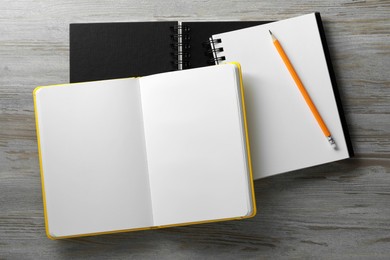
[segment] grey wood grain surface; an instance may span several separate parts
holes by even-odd
[[[390,82],[389,78],[390,58],[390,1],[289,1],[285,0],[269,1],[201,1],[150,0],[136,1],[97,1],[75,0],[52,1],[1,0],[0,8],[0,259],[24,259],[113,258],[191,259],[292,258],[315,258],[390,259]],[[45,236],[32,93],[34,86],[68,82],[68,39],[69,22],[173,20],[277,20],[313,12],[321,12],[333,62],[356,156],[355,158],[263,179],[255,182],[257,202],[259,211],[255,219],[189,226],[152,231],[144,231],[56,241],[51,241]]]

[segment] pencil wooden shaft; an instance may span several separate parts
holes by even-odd
[[[324,134],[327,137],[331,136],[330,132],[327,127],[315,106],[310,97],[299,77],[292,65],[289,59],[277,39],[276,38],[273,42],[277,50],[285,64],[296,84],[304,98],[311,111],[316,119]]]

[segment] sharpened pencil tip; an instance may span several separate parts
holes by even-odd
[[[276,41],[276,37],[274,36],[270,30],[269,31],[271,38],[272,36],[272,41],[276,42],[274,41]]]

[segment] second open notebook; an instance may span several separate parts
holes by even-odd
[[[312,13],[288,19],[215,35],[211,37],[216,62],[223,61],[239,61],[243,69],[243,78],[247,100],[248,122],[253,162],[253,170],[255,179],[263,178],[269,176],[344,159],[354,156],[337,86],[330,59],[321,18],[319,13]],[[279,39],[291,62],[294,66],[308,93],[325,122],[337,144],[337,150],[333,149],[321,129],[277,51],[270,35],[270,31]]]
[[[34,91],[34,96],[45,210],[46,230],[49,237],[59,238],[156,227],[249,217],[255,215],[255,207],[240,70],[237,64],[228,64],[218,66],[159,74],[140,78],[132,78],[40,87]]]

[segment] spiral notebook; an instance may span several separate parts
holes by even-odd
[[[207,43],[210,35],[217,33],[244,28],[265,23],[260,21],[235,21],[213,22],[137,22],[115,23],[78,23],[70,24],[70,82],[79,82],[137,76],[143,76],[175,70],[201,67],[214,64],[210,47]]]
[[[252,217],[256,212],[244,103],[243,90],[239,65],[235,63],[159,74],[137,78],[129,78],[39,87],[34,92],[34,100],[45,215],[46,231],[49,238],[63,238],[175,226]]]
[[[337,88],[320,14],[310,14],[244,29],[212,35],[211,39],[216,63],[226,62],[236,60],[241,63],[243,72],[243,81],[246,95],[249,131],[255,179],[348,158],[354,155]],[[278,53],[272,41],[269,30],[278,38],[300,77],[336,142],[338,148],[334,150],[329,144]]]

